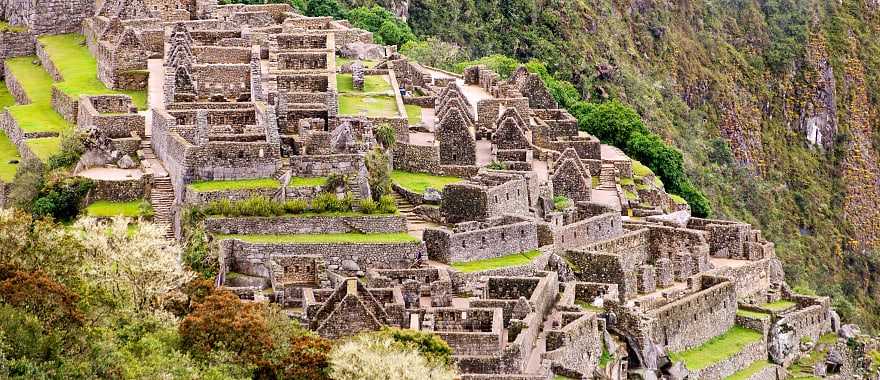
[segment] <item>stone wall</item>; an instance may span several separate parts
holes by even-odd
[[[215,191],[196,191],[187,186],[185,193],[185,203],[192,204],[202,204],[217,200],[226,199],[232,201],[238,201],[256,197],[263,197],[272,198],[278,193],[279,189],[251,189],[237,190]],[[286,190],[286,199],[298,199],[311,200],[322,191],[320,187],[288,187]]]
[[[82,128],[89,126],[95,126],[109,138],[124,138],[131,137],[133,132],[141,137],[145,136],[145,116],[130,111],[133,106],[130,96],[124,95],[108,95],[104,96],[82,96],[78,104],[77,127]]]
[[[784,282],[784,274],[782,270],[782,265],[777,258],[769,258],[764,260],[747,262],[737,266],[726,266],[712,270],[706,273],[717,276],[730,278],[734,284],[738,299],[747,299],[764,292],[770,288],[771,284],[778,284]]]
[[[406,231],[406,221],[403,216],[395,215],[385,216],[355,216],[333,217],[312,216],[306,217],[214,217],[205,219],[205,227],[207,231],[222,234],[280,234],[284,235],[297,234],[342,233],[390,233]]]
[[[94,13],[95,0],[1,0],[0,5],[0,11],[3,19],[14,25],[26,26],[30,32],[35,35],[72,33],[80,31],[82,21]]]
[[[265,267],[267,261],[271,256],[280,254],[289,255],[322,255],[329,269],[334,270],[340,269],[344,260],[350,260],[354,262],[363,270],[367,268],[380,268],[403,269],[419,265],[426,259],[425,248],[423,242],[403,243],[359,244],[337,244],[331,243],[313,244],[291,243],[267,244],[249,243],[234,239],[228,239],[221,242],[221,254],[231,264],[230,269],[236,272],[260,276],[268,271]]]
[[[551,360],[554,367],[560,367],[567,372],[574,371],[586,377],[592,376],[599,362],[602,351],[602,343],[597,315],[593,313],[584,313],[571,322],[565,325],[560,329],[549,329],[546,333],[546,352],[541,355],[542,359]]]
[[[700,276],[694,279],[698,290],[681,298],[655,309],[645,312],[651,319],[650,325],[654,342],[661,345],[665,346],[668,352],[676,352],[699,346],[714,337],[722,334],[730,329],[734,324],[737,307],[736,295],[733,284],[725,278],[706,276]]]
[[[624,233],[621,214],[612,212],[593,217],[558,227],[553,229],[553,239],[556,251],[561,252],[568,249],[578,248],[594,242],[612,237]]]
[[[323,177],[336,174],[343,175],[348,175],[357,174],[363,164],[364,156],[360,154],[334,154],[332,155],[298,155],[290,158],[290,164],[292,171],[295,176],[310,177]]]
[[[464,262],[498,257],[515,253],[529,251],[538,248],[536,224],[532,221],[527,221],[520,219],[509,218],[508,223],[486,223],[472,222],[480,225],[475,228],[458,231],[452,231],[441,229],[429,229],[424,231],[424,237],[429,257],[433,260],[445,263]],[[457,226],[456,230],[463,229]]]
[[[541,255],[535,258],[530,262],[526,264],[482,271],[465,273],[451,270],[450,275],[453,285],[457,289],[473,289],[488,276],[494,276],[498,277],[507,276],[533,276],[545,269],[553,253],[548,251],[542,251]]]
[[[697,379],[722,379],[732,375],[738,371],[744,369],[754,362],[767,359],[767,347],[765,341],[759,341],[746,346],[738,353],[731,357],[711,365],[703,369],[691,372],[690,376]],[[775,370],[771,373],[775,375]],[[776,379],[776,377],[771,377],[771,379]]]
[[[148,185],[151,181],[149,175],[138,179],[122,180],[117,181],[101,180],[92,180],[96,185],[89,193],[86,198],[87,204],[99,200],[105,200],[113,202],[127,202],[146,198]]]
[[[36,55],[35,49],[36,41],[34,35],[28,31],[18,32],[4,31],[6,32],[0,32],[0,60],[4,60],[9,58]]]

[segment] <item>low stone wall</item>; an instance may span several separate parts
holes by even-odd
[[[7,205],[8,195],[11,190],[11,184],[3,183],[5,182],[0,181],[0,209],[5,208]]]
[[[327,264],[327,268],[331,270],[342,270],[342,262],[347,259],[356,263],[362,272],[368,269],[404,269],[419,266],[427,259],[424,242],[365,244],[337,243],[313,244],[291,243],[265,244],[250,243],[235,239],[228,239],[221,242],[221,255],[230,265],[230,270],[241,273],[258,276],[262,273],[270,273],[267,267],[269,258],[276,255],[290,256],[317,255],[322,256]]]
[[[746,346],[737,354],[727,359],[705,368],[691,373],[690,377],[695,379],[718,380],[723,379],[747,367],[757,360],[766,360],[768,355],[766,343],[763,341],[759,341]]]
[[[459,232],[452,231],[445,229],[429,229],[424,232],[430,259],[446,263],[462,262],[493,258],[520,252],[526,252],[538,248],[537,231],[536,224],[532,221],[522,221],[499,225]]]
[[[433,108],[435,104],[436,100],[436,96],[405,96],[402,98],[404,105],[416,105],[422,108]]]
[[[238,201],[256,197],[264,197],[273,198],[279,189],[254,189],[236,190],[214,191],[200,192],[187,187],[185,191],[185,203],[190,204],[202,204],[217,200],[226,199],[233,201]],[[300,199],[309,200],[313,198],[321,192],[321,187],[288,187],[286,193],[286,199],[290,200],[295,199]]]
[[[0,60],[4,60],[9,58],[27,56],[35,55],[35,49],[36,41],[34,35],[29,32],[8,32],[0,32]]]
[[[55,67],[54,63],[51,59],[48,54],[45,50],[41,43],[37,42],[35,46],[35,50],[36,54],[40,61],[45,71],[52,77],[54,82],[60,82],[65,81],[59,70]]]
[[[466,273],[460,272],[450,267],[450,275],[454,288],[461,289],[473,288],[480,283],[482,277],[489,276],[503,277],[504,276],[515,277],[532,276],[546,268],[552,254],[554,253],[542,249],[542,253],[527,264],[483,271]]]
[[[425,203],[423,194],[411,191],[400,186],[396,184],[392,184],[392,189],[408,201],[415,206],[421,205],[421,204]]]
[[[572,248],[577,248],[593,242],[609,238],[624,233],[623,224],[620,213],[612,212],[585,219],[574,223],[554,228],[553,233],[555,248],[559,252]]]
[[[226,234],[306,234],[329,233],[393,233],[406,231],[406,218],[399,215],[386,215],[384,216],[356,216],[334,217],[329,216],[287,217],[213,217],[205,220],[205,228],[210,232]]]
[[[23,87],[10,69],[8,65],[4,63],[4,73],[5,83],[7,88],[11,94],[15,99],[16,103],[21,104],[30,104],[31,101]]]
[[[123,180],[119,181],[101,180],[92,180],[96,186],[89,192],[86,198],[87,203],[91,203],[99,200],[104,200],[114,202],[127,202],[146,198],[147,194],[147,184],[152,181],[146,176],[139,179]]]
[[[79,108],[79,100],[65,93],[57,87],[53,85],[52,88],[51,100],[52,108],[62,116],[68,122],[75,125],[77,122],[77,116]]]

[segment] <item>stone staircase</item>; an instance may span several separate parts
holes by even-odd
[[[175,198],[174,191],[170,178],[167,175],[162,177],[154,177],[153,186],[150,198],[150,202],[154,210],[154,222],[160,224],[164,224],[168,226],[166,233],[166,237],[170,239],[174,239],[174,232],[172,227],[173,207]]]
[[[401,215],[405,216],[409,234],[415,237],[421,238],[425,229],[430,228],[442,227],[435,223],[426,220],[414,212],[415,206],[408,201],[396,192],[392,192],[393,198],[394,196],[399,211]]]
[[[613,164],[605,164],[603,163],[601,167],[598,190],[605,190],[616,191],[616,169]]]

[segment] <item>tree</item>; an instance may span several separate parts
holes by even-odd
[[[181,252],[180,247],[164,238],[165,227],[141,221],[134,231],[130,231],[128,219],[117,217],[108,223],[99,221],[93,218],[82,218],[75,224],[76,228],[81,231],[78,235],[89,256],[85,270],[88,276],[96,282],[111,290],[116,297],[127,300],[129,305],[138,310],[160,309],[159,296],[179,288],[194,277],[193,273],[184,269],[180,260]]]
[[[5,276],[0,272],[0,302],[25,310],[34,315],[43,323],[45,328],[66,330],[83,325],[84,317],[76,305],[80,297],[63,285],[55,281],[39,271],[35,272],[14,271]]]
[[[453,362],[452,356],[453,352],[448,343],[435,334],[415,330],[386,327],[381,330],[378,334],[385,336],[406,347],[416,350],[430,362],[444,366],[451,366]]]
[[[264,352],[273,349],[274,345],[271,333],[264,315],[264,305],[256,303],[245,303],[232,293],[227,291],[216,291],[204,298],[204,302],[197,305],[194,311],[181,322],[179,330],[183,345],[197,358],[208,358],[214,350],[231,352],[239,364],[265,364],[263,357]]]
[[[315,17],[326,16],[330,16],[336,19],[343,19],[346,15],[346,9],[335,0],[307,0],[305,12],[307,16]]]
[[[455,372],[443,364],[433,363],[420,354],[418,350],[399,343],[386,334],[367,333],[356,336],[350,340],[337,346],[330,354],[330,378],[338,380],[373,379],[379,380],[436,379],[454,379]]]
[[[381,124],[375,128],[375,137],[377,141],[384,150],[391,149],[394,145],[396,141],[396,131],[389,123]]]
[[[12,183],[8,199],[11,204],[23,209],[29,210],[34,199],[38,196],[44,180],[42,163],[37,159],[24,159],[16,169],[16,173]]]
[[[391,183],[389,158],[380,150],[376,149],[368,153],[365,159],[365,164],[368,171],[368,181],[373,199],[379,201],[383,195],[390,194],[392,190]]]
[[[23,211],[14,209],[0,210],[0,259],[0,267],[5,266],[11,270],[34,271],[40,270],[48,276],[56,279],[70,286],[79,281],[80,275],[79,269],[85,255],[85,248],[76,237],[50,220],[35,220],[32,215]]]
[[[80,206],[85,195],[94,187],[94,183],[90,180],[86,178],[76,177],[68,177],[60,175],[56,178],[50,179],[40,192],[38,197],[33,201],[32,212],[38,216],[50,216],[60,221],[70,221],[79,214]]]
[[[400,52],[409,58],[427,66],[448,70],[453,70],[455,64],[465,59],[465,55],[460,46],[443,41],[435,37],[429,37],[424,41],[411,40],[401,46]]]

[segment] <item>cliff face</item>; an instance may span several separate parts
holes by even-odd
[[[880,12],[876,2],[801,0],[683,0],[671,1],[635,0],[385,0],[399,14],[405,14],[417,35],[436,36],[468,48],[473,56],[501,53],[524,60],[535,58],[545,61],[558,76],[576,83],[584,94],[592,99],[617,98],[633,106],[653,130],[683,151],[690,177],[710,196],[717,217],[735,218],[761,226],[784,260],[790,283],[838,297],[842,309],[853,320],[880,327],[880,291],[862,276],[880,263],[880,184],[878,114],[880,101]],[[845,304],[853,299],[856,308]]]

